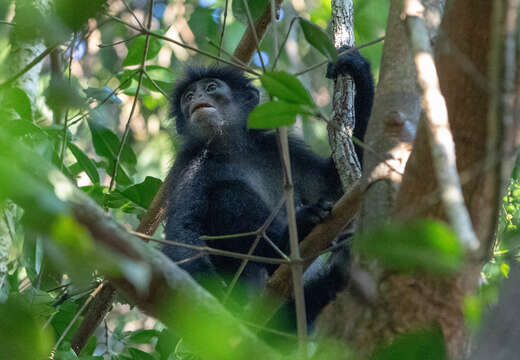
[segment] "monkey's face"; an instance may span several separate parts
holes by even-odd
[[[239,108],[235,102],[231,88],[223,81],[218,79],[208,78],[193,82],[186,90],[181,98],[181,109],[187,123],[187,127],[192,135],[203,138],[209,138],[228,133],[235,127],[239,125],[241,117],[238,110]]]

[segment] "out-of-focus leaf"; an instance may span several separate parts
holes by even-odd
[[[249,114],[248,123],[248,127],[254,129],[273,129],[282,126],[289,126],[294,123],[298,114],[311,114],[305,108],[300,105],[279,101],[271,101],[258,106]]]
[[[78,358],[76,354],[67,341],[66,343],[62,343],[59,350],[56,353],[55,359],[60,360],[77,360]]]
[[[51,324],[55,331],[57,336],[61,336],[76,314],[78,310],[78,305],[70,301],[66,301],[66,302],[60,305],[57,312],[52,319]],[[70,341],[73,335],[79,324],[76,322],[68,333],[65,337],[65,341]]]
[[[155,357],[145,352],[135,348],[129,348],[129,352],[132,357],[133,360],[156,360]]]
[[[302,84],[295,76],[283,71],[271,71],[265,73],[260,79],[263,87],[267,90],[269,94],[276,97],[281,100],[291,103],[314,106],[314,103],[312,98]]]
[[[334,46],[325,31],[321,28],[315,24],[307,20],[300,18],[299,22],[304,34],[306,41],[312,46],[329,59],[329,61],[335,61],[337,58],[337,52]]]
[[[78,162],[84,170],[94,184],[98,184],[100,180],[98,172],[94,162],[78,147],[69,141],[68,146],[69,148]]]
[[[159,337],[161,333],[160,331],[152,329],[143,329],[145,330],[141,330],[135,331],[129,334],[128,342],[136,344],[149,344],[154,337]]]
[[[106,3],[106,0],[91,0],[87,1],[79,0],[55,0],[54,5],[58,16],[71,30],[76,31],[80,30],[82,26],[86,23],[88,19],[95,16],[102,11]]]
[[[136,204],[146,209],[147,209],[161,185],[162,181],[156,178],[149,176],[147,176],[143,182],[132,186],[122,191],[122,194]]]
[[[3,109],[11,108],[15,110],[22,119],[32,121],[32,109],[30,101],[28,97],[24,91],[18,88],[8,88],[1,93],[1,101]]]
[[[103,102],[109,104],[120,104],[121,100],[114,94],[112,89],[107,86],[105,86],[101,88],[90,88],[90,87],[84,90],[85,94],[90,98],[94,99],[100,102]]]
[[[377,259],[386,267],[403,271],[414,271],[418,270],[444,274],[456,272],[463,265],[463,249],[452,231],[444,223],[427,220],[404,223],[392,223],[362,234],[355,240],[354,245],[362,254]]]
[[[18,300],[9,298],[6,303],[0,305],[0,342],[0,346],[2,358],[9,359],[25,360],[44,359],[48,357],[51,350],[52,342],[52,337],[48,329],[43,329],[43,324],[31,311],[27,303]]]
[[[376,352],[375,356],[372,358],[375,360],[415,360],[419,359],[424,360],[446,360],[448,359],[443,336],[439,329],[434,329],[432,330],[426,330],[414,333],[405,334],[395,339],[392,344]]]
[[[246,0],[250,12],[253,20],[257,20],[263,13],[267,7],[269,0]],[[240,23],[248,25],[248,18],[245,5],[244,4],[244,0],[233,0],[232,5],[232,9],[233,15]]]
[[[131,42],[128,48],[128,52],[127,56],[123,62],[123,66],[128,66],[140,64],[143,58],[145,41],[145,36],[141,35]],[[148,50],[146,58],[147,60],[152,59],[158,54],[162,46],[162,41],[155,37],[150,36]]]

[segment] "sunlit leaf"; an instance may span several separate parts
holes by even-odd
[[[306,41],[321,53],[327,57],[331,61],[335,61],[337,58],[337,52],[329,37],[325,31],[321,28],[315,24],[307,20],[300,18],[299,22],[304,34]]]
[[[254,129],[273,129],[282,126],[291,126],[296,120],[296,116],[299,114],[311,114],[305,108],[300,105],[279,101],[271,101],[258,106],[249,114],[248,123],[248,127]]]
[[[93,144],[97,154],[110,160],[115,160],[119,150],[120,142],[116,134],[115,134],[109,129],[95,121],[89,121],[89,127],[91,131]],[[136,155],[128,144],[126,143],[122,151],[120,160],[131,165],[135,165],[137,161]]]
[[[270,72],[266,72],[260,79],[263,87],[267,90],[269,94],[281,100],[291,103],[315,106],[312,98],[302,84],[295,76],[283,71]]]
[[[155,65],[151,65],[146,67],[146,72],[148,76],[143,76],[143,85],[150,90],[155,91],[159,91],[156,86],[157,85],[161,91],[168,93],[171,92],[173,88],[173,84],[175,80],[175,77],[173,73],[170,69],[161,66]]]
[[[419,270],[438,273],[454,273],[463,265],[463,250],[454,234],[447,226],[440,222],[428,221],[424,220],[407,223],[392,223],[364,233],[355,240],[354,245],[364,255],[377,259],[386,267],[403,271],[412,271]]]

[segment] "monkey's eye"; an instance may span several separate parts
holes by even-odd
[[[193,97],[193,92],[189,92],[187,93],[186,93],[184,97],[185,101],[191,101]]]
[[[212,82],[208,84],[206,90],[208,92],[212,92],[216,90],[217,86],[218,85],[214,82]]]

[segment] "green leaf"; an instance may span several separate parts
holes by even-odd
[[[19,301],[19,299],[9,298],[6,303],[0,305],[0,340],[1,358],[6,359],[28,360],[39,359],[44,359],[48,358],[52,344],[52,337],[48,328],[44,330],[43,325],[31,311],[27,303]]]
[[[135,348],[129,348],[129,352],[132,357],[133,360],[156,360],[153,356],[145,352]]]
[[[415,360],[419,359],[424,360],[447,360],[448,358],[442,333],[439,329],[434,329],[432,330],[425,330],[413,333],[404,334],[396,338],[392,343],[392,344],[376,352],[372,359],[375,360]]]
[[[92,136],[93,144],[97,154],[110,160],[115,160],[120,146],[120,142],[116,134],[115,134],[109,129],[95,121],[89,121],[89,126]],[[134,165],[138,162],[135,154],[129,145],[126,143],[121,154],[121,162]]]
[[[314,106],[314,103],[312,98],[301,83],[295,76],[283,71],[271,71],[265,73],[260,79],[263,87],[267,90],[269,94],[281,100],[291,103]]]
[[[18,88],[9,88],[2,92],[2,96],[1,101],[3,109],[11,108],[15,110],[21,118],[27,120],[32,121],[32,110],[30,101],[28,97],[24,91]]]
[[[151,65],[146,67],[146,72],[151,79],[155,82],[160,89],[167,93],[171,92],[173,89],[173,84],[175,81],[175,77],[173,73],[170,69],[157,65]],[[143,76],[143,85],[150,90],[155,91],[159,91],[153,83],[147,76]]]
[[[315,24],[307,20],[300,18],[299,22],[305,37],[308,43],[329,59],[329,61],[336,61],[337,57],[337,52],[334,46],[328,36],[326,32],[321,28]]]
[[[282,126],[289,126],[294,123],[298,114],[311,114],[300,105],[279,101],[271,101],[258,106],[249,114],[248,123],[248,127],[254,129],[273,129]]]
[[[85,24],[90,17],[94,17],[100,12],[101,12],[106,3],[106,0],[96,0],[82,1],[78,0],[74,1],[68,0],[55,0],[55,9],[58,16],[71,30],[78,31]]]
[[[266,9],[269,2],[269,0],[246,0],[248,5],[249,10],[254,21],[258,19],[263,13]],[[232,5],[232,9],[233,15],[240,23],[248,25],[249,23],[245,5],[244,4],[244,0],[233,0]]]
[[[453,232],[444,223],[427,220],[421,220],[408,223],[392,223],[362,234],[355,240],[354,245],[360,253],[379,260],[385,267],[402,271],[426,271],[435,273],[448,274],[456,272],[463,265],[463,250]]]
[[[141,35],[131,42],[128,48],[128,52],[127,56],[123,62],[123,67],[134,65],[141,64],[144,52],[145,39],[146,39],[145,35]],[[155,37],[150,36],[148,49],[146,59],[149,60],[154,58],[159,52],[162,46],[162,41]]]
[[[161,185],[162,181],[156,178],[149,176],[147,176],[143,182],[132,186],[121,192],[127,198],[136,204],[146,209],[147,209]]]
[[[154,337],[158,337],[162,334],[159,330],[147,329],[143,329],[145,330],[140,330],[128,333],[130,335],[128,339],[129,344],[130,343],[137,344],[149,344]]]
[[[74,144],[69,142],[68,146],[70,150],[73,154],[77,161],[81,166],[93,183],[95,184],[99,183],[100,180],[98,172],[94,162],[78,147]]]
[[[106,86],[100,88],[92,88],[90,87],[84,90],[85,94],[90,98],[108,104],[120,104],[121,101],[110,87]]]

